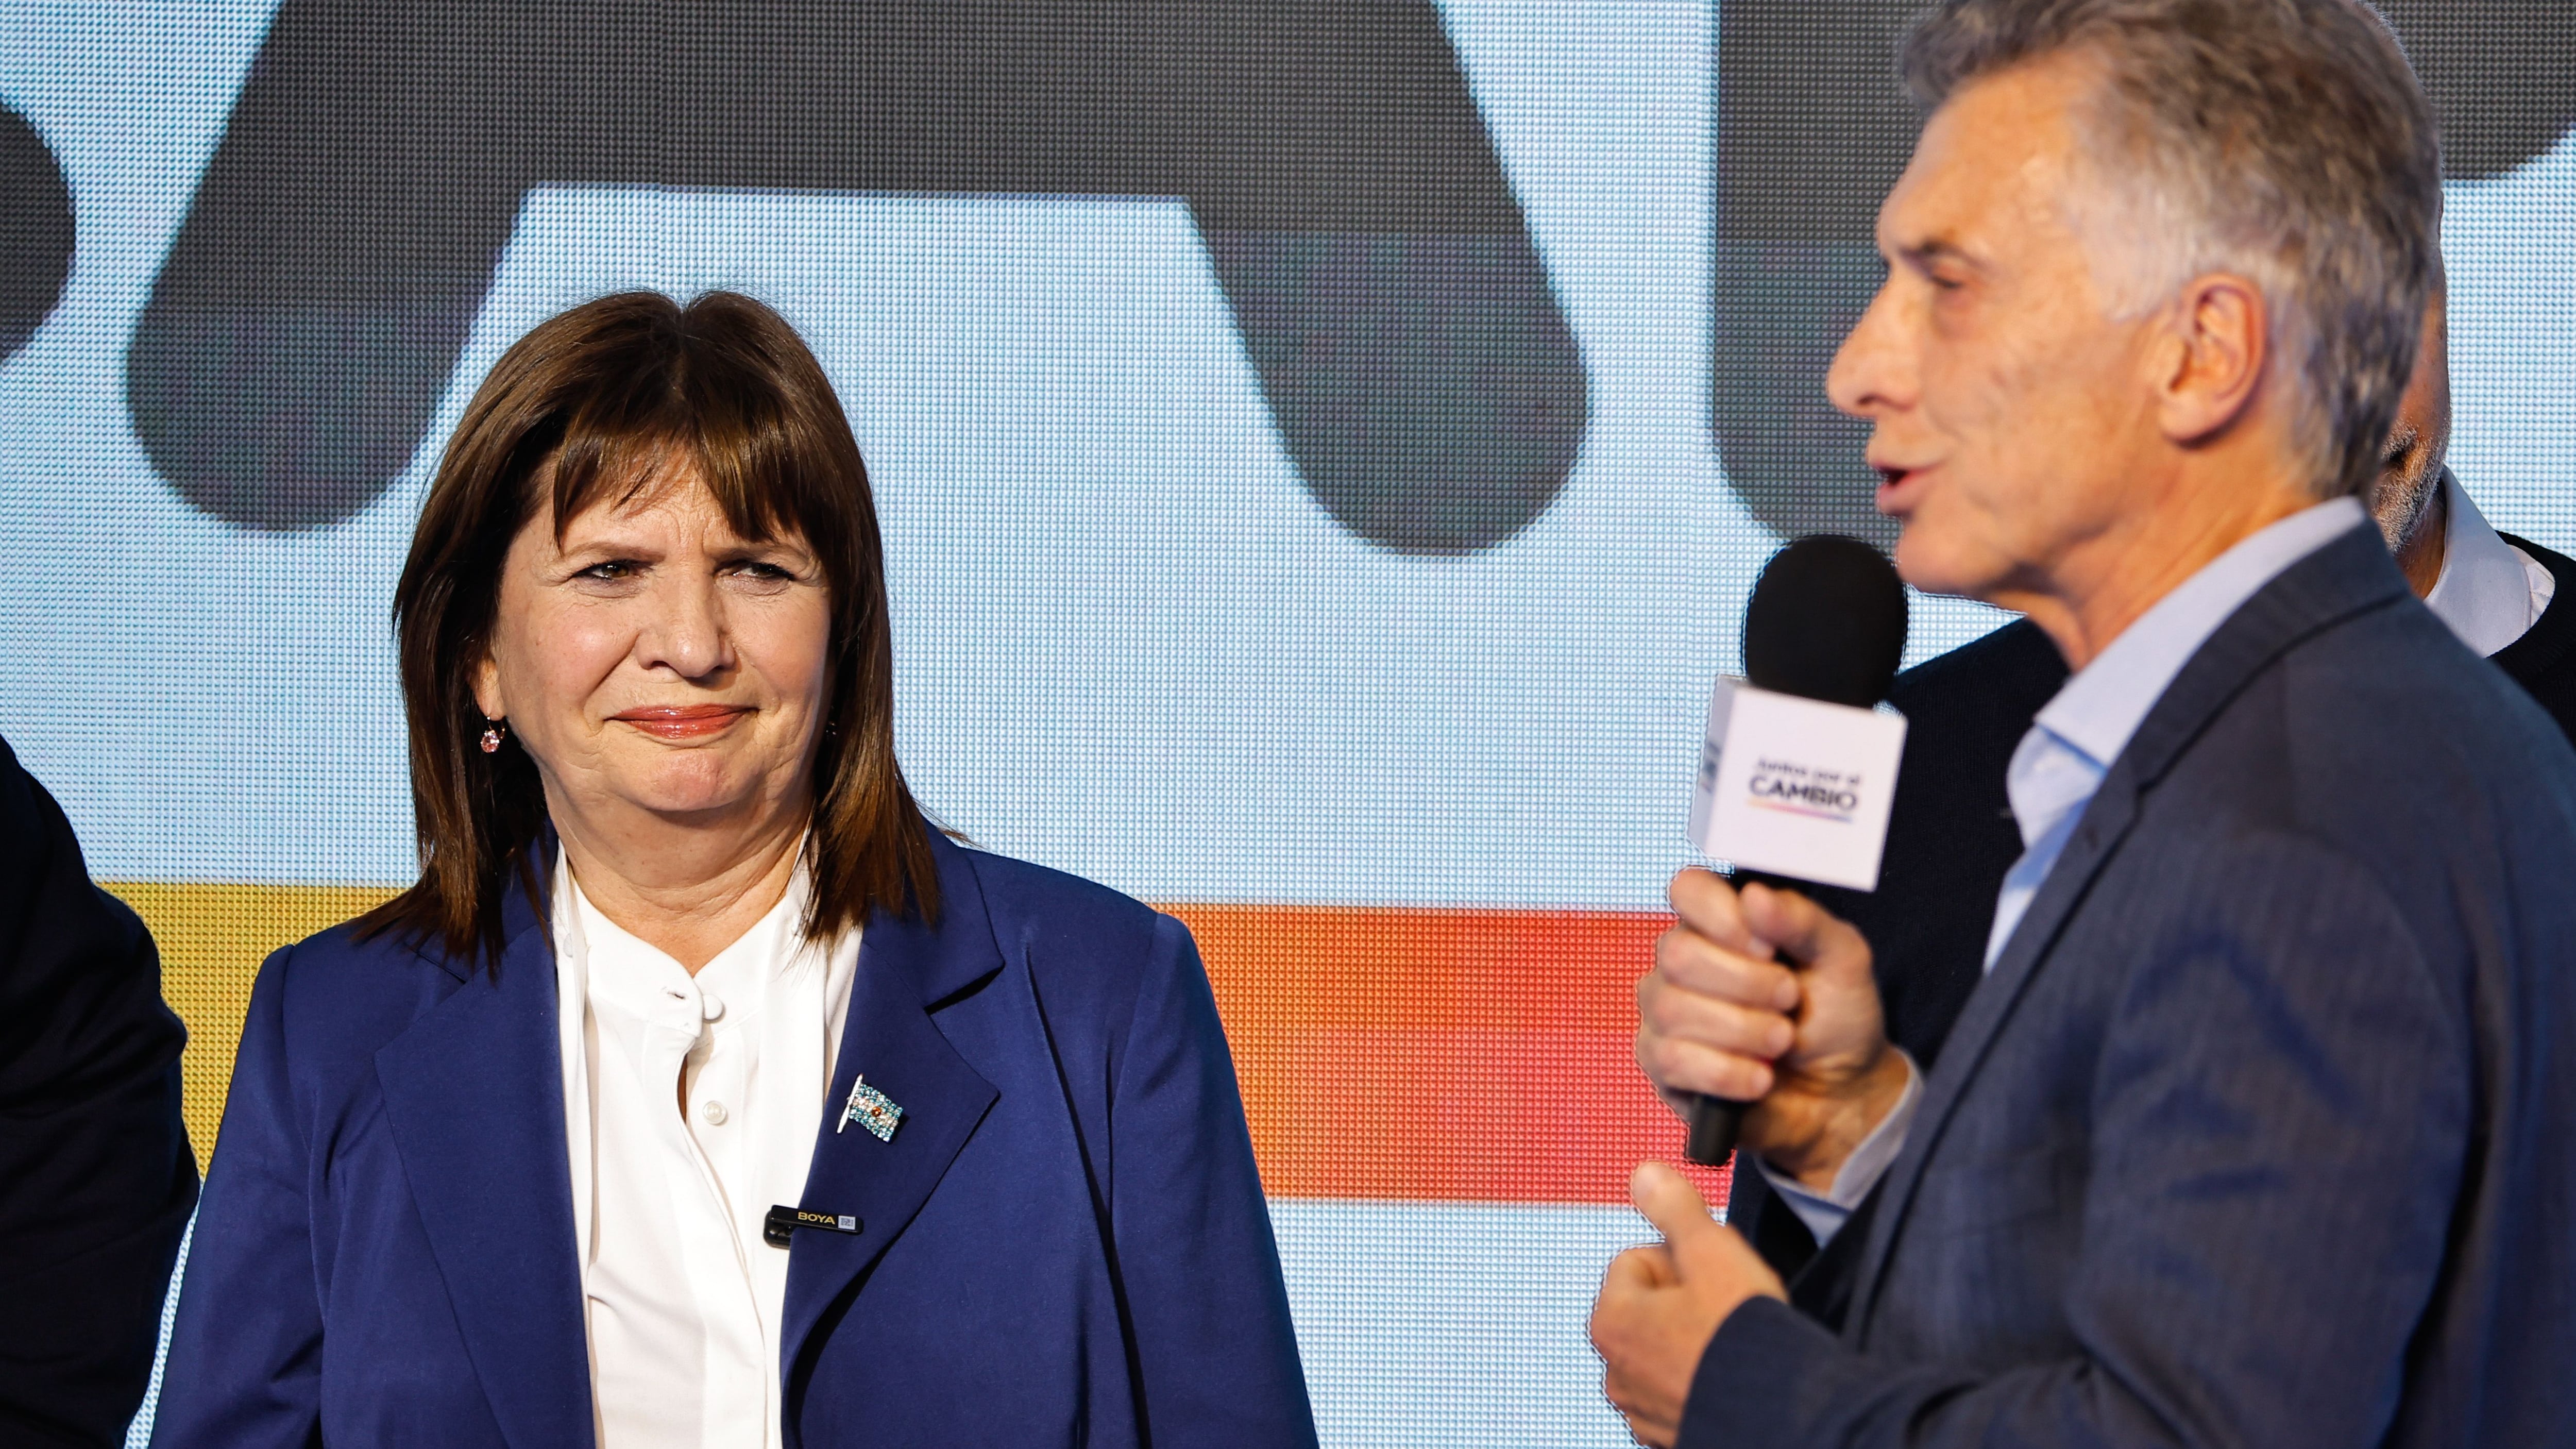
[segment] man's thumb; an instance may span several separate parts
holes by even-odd
[[[1633,1171],[1630,1185],[1632,1203],[1661,1232],[1685,1273],[1700,1246],[1721,1232],[1706,1203],[1692,1183],[1677,1170],[1664,1163],[1650,1160],[1642,1163]]]

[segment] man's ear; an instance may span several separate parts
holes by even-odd
[[[2209,440],[2235,424],[2253,406],[2270,363],[2271,342],[2268,311],[2260,287],[2242,276],[2216,272],[2193,279],[2182,288],[2165,315],[2165,335],[2152,351],[2159,428],[2173,442],[2187,447]]]

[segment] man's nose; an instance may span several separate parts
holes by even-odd
[[[1870,419],[1911,404],[1913,391],[1913,368],[1902,342],[1892,280],[1883,285],[1840,346],[1827,375],[1825,388],[1835,408],[1857,418]]]

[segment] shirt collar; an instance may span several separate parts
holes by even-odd
[[[2536,619],[2529,573],[2523,555],[2502,539],[2469,498],[2453,474],[2446,468],[2439,479],[2447,510],[2444,563],[2433,590],[2425,597],[2425,604],[2471,649],[2482,656],[2495,654],[2522,636]]]
[[[2036,723],[2104,769],[2117,757],[2186,662],[2241,605],[2282,572],[2329,541],[2368,521],[2360,501],[2346,496],[2292,514],[2244,538],[2163,597],[2068,682],[2038,715]]]

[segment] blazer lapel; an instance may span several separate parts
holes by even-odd
[[[507,1442],[530,1449],[592,1443],[593,1413],[566,1144],[553,952],[538,910],[512,884],[505,909],[508,943],[495,980],[442,961],[462,982],[451,995],[375,1056],[389,1125],[472,1362]]]
[[[877,910],[867,922],[834,1077],[799,1208],[860,1218],[858,1235],[797,1231],[791,1243],[784,1321],[782,1370],[790,1375],[817,1326],[910,1223],[997,1098],[996,1089],[959,1055],[937,1026],[931,1010],[993,974],[1003,964],[973,870],[961,848],[933,833],[943,905],[938,926]],[[838,1130],[858,1075],[902,1108],[901,1120],[889,1141],[862,1129]]]
[[[2300,640],[2364,611],[2408,601],[2409,595],[2375,528],[2361,526],[2328,542],[2264,586],[2218,629],[2177,675],[2108,772],[2079,825],[1984,981],[1976,988],[1943,1049],[1905,1146],[1880,1186],[1846,1328],[1856,1346],[1865,1346],[1871,1312],[1925,1163],[2003,1027],[2102,869],[2137,820],[2143,797],[2196,737],[2253,678]]]

